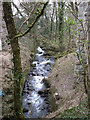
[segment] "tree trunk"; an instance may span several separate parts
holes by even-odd
[[[71,44],[70,46],[71,40],[71,29],[69,24],[68,28],[69,36],[68,47],[67,51],[69,51],[70,49]]]
[[[51,21],[50,32],[51,32],[50,35],[50,39],[52,40],[53,28],[53,21],[54,11],[54,7],[55,7],[53,2],[53,10],[51,16]]]
[[[57,4],[55,2],[56,7],[55,8],[56,20],[56,29],[55,40],[56,42],[57,36],[57,32],[58,28],[57,30],[58,26],[58,21],[57,8]]]
[[[87,58],[88,64],[88,76],[87,83],[88,87],[87,91],[88,95],[88,105],[89,109],[88,114],[89,116],[88,117],[90,118],[90,2],[88,2],[88,5],[86,11],[86,17],[85,15],[87,22],[87,44],[88,42],[87,52],[88,58],[87,56],[88,60]]]
[[[64,9],[64,3],[63,2],[59,2],[58,4],[59,10],[59,41],[60,51],[61,53],[64,49],[63,42],[62,38],[63,40],[63,23]]]
[[[13,55],[14,71],[14,105],[15,117],[20,118],[22,118],[23,114],[21,108],[21,88],[20,84],[21,86],[22,74],[21,60],[20,53],[20,49],[18,41],[18,38],[13,38],[17,35],[17,31],[16,30],[14,21],[11,7],[11,3],[9,2],[3,2],[4,19],[5,20],[8,33],[10,41],[10,43],[12,50]]]
[[[88,25],[89,23],[88,28],[88,33],[87,37],[88,43],[88,99],[89,111],[89,119],[90,117],[90,20],[89,18],[89,21]],[[90,12],[90,11],[89,10],[89,12]],[[89,14],[89,16],[90,16],[90,15]]]

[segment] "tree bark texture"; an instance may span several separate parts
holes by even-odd
[[[90,0],[87,4],[87,7],[85,13],[85,18],[87,25],[87,57],[88,67],[87,72],[88,70],[87,75],[87,88],[88,102],[88,109],[89,107],[88,116],[90,120]]]
[[[59,9],[58,7],[59,13],[59,40],[60,44],[59,42],[60,46],[59,44],[60,48],[60,52],[62,52],[64,49],[63,42],[62,38],[63,40],[63,24],[64,10],[64,3],[63,2],[59,2],[58,5]]]
[[[14,105],[15,117],[20,118],[21,118],[22,114],[21,105],[21,88],[20,84],[21,86],[22,74],[21,60],[20,53],[20,49],[18,41],[18,38],[15,38],[16,34],[17,36],[17,32],[16,30],[14,21],[11,7],[11,3],[9,2],[3,2],[4,19],[5,20],[8,33],[9,39],[10,39],[10,43],[12,50],[13,55],[14,71]]]
[[[87,80],[88,84],[87,82],[88,86],[88,103],[89,109],[89,113],[88,114],[90,119],[90,2],[88,2],[88,9],[87,16],[88,20],[87,27],[87,36],[88,50],[87,49],[88,57],[88,82]]]

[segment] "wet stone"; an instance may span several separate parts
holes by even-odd
[[[28,109],[24,108],[23,111],[24,112],[28,112]]]
[[[44,92],[42,91],[38,91],[39,96],[40,95],[44,94]]]
[[[36,74],[36,71],[32,70],[34,71],[30,74],[33,76],[37,75]]]
[[[28,86],[27,90],[32,91],[34,89],[29,87]]]
[[[26,103],[29,105],[31,105],[31,102]]]
[[[23,93],[25,93],[29,94],[29,91],[27,90],[23,90]]]

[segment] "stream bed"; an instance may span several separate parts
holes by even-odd
[[[23,93],[22,103],[24,108],[23,111],[26,118],[37,118],[44,117],[49,114],[50,108],[49,100],[48,97],[49,97],[46,91],[48,87],[43,81],[44,78],[48,78],[48,77],[51,72],[53,65],[55,61],[55,58],[51,56],[47,56],[47,53],[39,47],[37,49],[37,55],[36,53],[35,58],[32,64],[34,65],[31,68],[24,86]]]

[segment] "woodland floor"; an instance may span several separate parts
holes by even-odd
[[[74,70],[75,61],[75,57],[72,53],[70,54],[69,54],[56,60],[54,67],[48,79],[49,82],[51,86],[52,91],[53,89],[55,90],[53,94],[54,98],[55,96],[55,93],[58,93],[59,97],[58,101],[55,97],[56,103],[56,106],[58,106],[56,111],[51,113],[52,114],[50,114],[45,118],[52,118],[57,115],[61,112],[66,111],[64,110],[69,109],[75,106],[78,106],[82,100],[86,98],[88,96],[86,96],[83,84],[83,81],[77,81],[76,77],[75,79]]]

